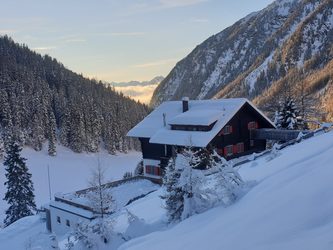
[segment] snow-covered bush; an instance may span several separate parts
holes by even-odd
[[[210,166],[208,170],[203,170],[195,169],[195,166],[202,165],[201,159],[190,149],[185,149],[182,153],[178,154],[176,158],[171,160],[167,167],[163,182],[165,193],[162,197],[165,201],[168,216],[170,223],[183,220],[197,213],[201,213],[218,204],[229,205],[237,199],[239,191],[243,184],[243,182],[237,171],[223,158],[216,153],[214,151],[210,157]]]
[[[128,210],[126,210],[127,212],[127,218],[129,226],[127,228],[125,234],[124,232],[124,237],[128,240],[142,235],[145,230],[146,232],[145,228],[147,227],[147,225],[144,220],[139,218],[139,217],[132,213]]]
[[[281,153],[279,151],[279,145],[276,143],[275,143],[272,148],[269,154],[266,158],[267,161],[270,161],[274,159],[280,155]]]
[[[113,222],[109,219],[98,218],[88,223],[86,222],[81,222],[77,224],[74,230],[73,235],[76,241],[80,244],[79,248],[82,249],[99,249],[100,245],[109,243],[110,239],[111,239],[113,226],[112,227]]]
[[[131,172],[125,172],[123,176],[123,179],[128,179],[133,177],[133,173]]]
[[[217,170],[213,176],[216,182],[214,187],[215,195],[217,196],[217,200],[226,206],[231,204],[237,200],[238,196],[244,185],[244,182],[236,169],[227,161],[222,157],[221,157],[214,151],[214,156],[219,159],[215,166],[214,165],[213,170]]]

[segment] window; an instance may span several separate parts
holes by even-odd
[[[159,176],[161,175],[160,167],[147,165],[145,166],[146,172],[146,174],[154,175]]]
[[[244,143],[242,142],[240,143],[239,143],[236,145],[237,149],[237,153],[243,153],[244,151]]]
[[[250,147],[254,147],[254,140],[250,140]]]
[[[57,223],[61,224],[59,223],[61,223],[61,219],[58,215],[57,218]]]
[[[225,147],[224,148],[224,154],[225,156],[229,156],[233,155],[233,145],[229,145]]]
[[[257,129],[259,127],[257,122],[253,121],[252,121],[248,123],[248,128],[249,130],[253,129]]]
[[[70,222],[67,218],[66,222],[66,226],[70,227]]]
[[[219,134],[219,136],[224,135],[231,134],[233,131],[233,127],[230,125],[226,125],[221,131]]]

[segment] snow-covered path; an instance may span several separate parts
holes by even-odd
[[[120,249],[146,249],[154,249],[158,246],[158,250],[197,249],[234,249],[278,250],[285,249],[321,249],[333,249],[333,157],[333,132],[308,140],[282,150],[281,155],[268,162],[265,157],[244,165],[240,172],[245,180],[257,180],[257,183],[245,196],[232,206],[226,208],[218,207],[199,215],[194,216],[163,232],[156,232],[140,238],[135,239],[123,245]]]

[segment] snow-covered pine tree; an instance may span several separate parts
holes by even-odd
[[[208,158],[209,162],[207,162],[207,157],[201,158],[202,154],[197,154],[198,151],[190,148],[185,148],[177,156],[174,160],[170,160],[165,173],[163,181],[165,192],[162,197],[165,201],[168,218],[170,223],[181,221],[197,213],[201,213],[217,204],[229,205],[236,200],[239,191],[243,185],[243,181],[237,172],[225,159],[220,157],[214,150]],[[211,182],[211,178],[215,179],[213,187],[206,185],[207,181]],[[202,168],[202,162],[208,163],[210,167]],[[203,174],[208,171],[213,176],[209,178]]]
[[[129,141],[127,138],[123,137],[122,140],[122,145],[121,152],[126,153],[128,153],[128,149]]]
[[[299,129],[303,127],[303,119],[299,116],[299,112],[293,99],[293,98],[289,97],[282,103],[280,105],[279,111],[276,113],[275,118],[275,124],[276,124],[278,128],[293,130]]]
[[[210,168],[214,166],[217,159],[214,156],[214,152],[213,147],[209,146],[206,148],[197,148],[189,147],[184,150],[183,153],[189,157],[189,162],[192,168],[196,169],[205,170]]]
[[[61,127],[60,134],[60,141],[65,147],[69,147],[70,145],[70,132],[71,128],[70,126],[71,120],[70,108],[68,103],[67,102],[65,110],[63,114]]]
[[[187,148],[180,152],[175,159],[170,161],[167,167],[163,182],[165,189],[165,195],[161,197],[166,200],[166,208],[168,212],[169,221],[170,223],[179,221],[187,218],[196,213],[200,213],[204,210],[202,204],[203,200],[201,187],[204,177],[202,171],[194,168],[202,168],[202,163],[205,158],[201,158],[201,154],[196,154],[200,151],[193,150],[192,148]]]
[[[137,165],[134,171],[134,176],[144,175],[143,174],[144,171],[143,166],[143,160],[141,160]]]
[[[1,160],[5,151],[4,143],[3,136],[1,132],[0,130],[0,158]]]
[[[201,190],[202,184],[205,178],[202,170],[209,168],[210,162],[209,157],[206,153],[205,149],[199,150],[195,150],[189,147],[184,149],[182,153],[177,156],[176,163],[176,169],[182,169],[180,176],[178,180],[178,186],[182,189],[184,201],[182,214],[180,219],[183,220],[197,213],[202,213],[205,209],[205,201],[203,197],[203,190]]]
[[[28,171],[26,164],[26,159],[20,156],[21,148],[16,142],[13,142],[8,146],[8,150],[6,150],[6,154],[4,164],[6,172],[5,177],[6,175],[7,180],[5,183],[7,190],[4,200],[6,200],[10,207],[6,211],[6,217],[4,221],[5,226],[7,226],[19,219],[26,216],[32,215],[36,207],[34,199],[34,192],[33,183],[31,179],[31,175]]]
[[[274,119],[274,123],[276,126],[276,127],[280,129],[281,127],[282,129],[282,124],[283,120],[282,113],[281,111],[275,111]]]
[[[181,170],[176,169],[176,161],[173,157],[169,162],[166,168],[165,174],[163,178],[163,184],[165,191],[164,195],[160,197],[165,200],[165,204],[169,223],[180,221],[184,206],[184,192],[181,187],[178,186],[179,179],[181,174]]]
[[[49,142],[48,147],[48,154],[51,156],[55,156],[56,154],[56,124],[55,117],[53,111],[49,111],[49,115],[48,132],[48,137]]]

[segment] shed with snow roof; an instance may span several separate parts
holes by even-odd
[[[244,98],[221,99],[211,100],[189,100],[184,97],[182,101],[169,101],[163,103],[153,111],[147,117],[128,132],[127,136],[139,138],[142,148],[144,171],[145,175],[152,177],[160,178],[163,169],[174,152],[174,148],[187,146],[197,148],[213,147],[219,154],[227,159],[230,159],[255,152],[259,152],[266,149],[266,140],[258,140],[251,137],[251,130],[261,128],[275,128],[274,124],[248,100]]]

